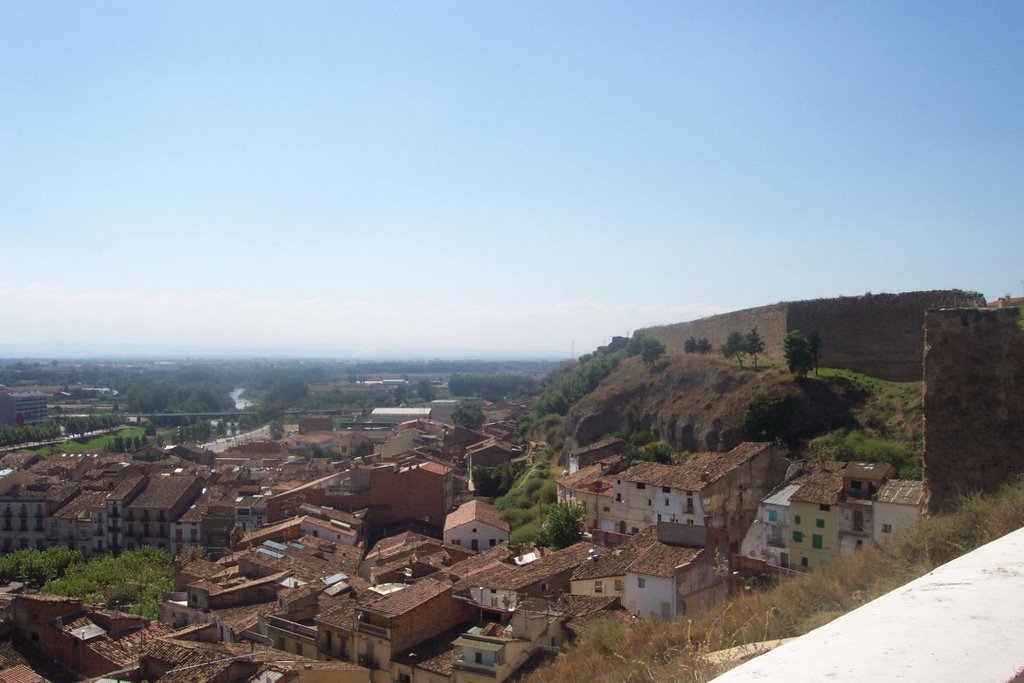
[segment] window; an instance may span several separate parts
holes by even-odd
[[[670,487],[664,486],[666,487],[662,487],[662,492],[665,493],[670,493],[671,489]]]
[[[657,515],[657,521],[660,522],[662,521],[662,516],[659,512]]]
[[[620,579],[615,579],[614,582],[614,590],[620,593],[623,589],[623,581]]]
[[[830,505],[824,504],[820,504],[819,506],[819,510],[827,512],[830,511]]]
[[[669,505],[669,500],[670,499],[666,498],[664,500],[664,505],[667,506]]]
[[[801,525],[801,516],[799,515],[795,515],[794,519],[794,523],[799,525],[800,523]]]
[[[621,493],[616,493],[615,500],[617,502],[621,502]]]
[[[645,483],[637,483],[635,487],[639,490],[644,490],[646,487]]]
[[[610,507],[606,505],[607,506],[603,506],[603,510],[604,512],[608,512],[610,511]]]
[[[643,577],[638,577],[637,584],[639,589],[640,588],[645,588],[645,578]]]
[[[493,539],[489,539],[489,546],[491,547],[495,547],[497,542],[496,539],[495,539],[491,538]]]
[[[603,581],[599,580],[596,580],[594,586],[594,592],[597,593],[603,593]]]
[[[816,519],[816,527],[821,529],[825,528],[825,520],[821,519]]]
[[[778,518],[777,511],[771,508],[768,512],[768,522],[778,522],[777,516]]]
[[[812,537],[812,547],[815,549],[822,549],[823,546],[822,541],[822,536],[815,533]]]
[[[474,652],[474,662],[477,664],[482,664],[483,662],[482,652]]]
[[[892,525],[890,524],[882,524],[881,529],[882,533],[891,533],[892,531]]]
[[[864,532],[864,512],[856,509],[853,513],[853,530],[857,532]]]
[[[650,506],[652,505],[652,499],[648,499],[647,501],[647,505]]]
[[[796,531],[795,530],[792,534],[793,541],[797,543],[802,543],[803,537],[803,536],[802,532]]]
[[[802,557],[801,560],[801,566],[805,568],[809,567],[808,558],[806,557]]]

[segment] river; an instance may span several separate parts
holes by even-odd
[[[236,410],[244,410],[253,404],[251,401],[241,398],[241,394],[244,392],[244,388],[237,388],[230,393],[230,396],[234,402]]]

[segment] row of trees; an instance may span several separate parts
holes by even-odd
[[[703,354],[709,353],[713,350],[713,346],[706,336],[699,339],[691,336],[684,343],[684,352],[688,354],[696,353]]]
[[[21,427],[10,425],[0,426],[0,446],[11,446],[28,443],[58,439],[63,435],[71,437],[83,435],[90,432],[108,430],[123,424],[125,418],[118,414],[101,414],[88,416],[51,419],[44,423]],[[63,423],[63,432],[61,428]]]
[[[487,375],[483,374],[463,374],[457,373],[450,376],[448,383],[448,388],[453,396],[474,396],[495,402],[507,397],[528,395],[536,386],[537,382],[533,377],[526,375],[504,374]]]

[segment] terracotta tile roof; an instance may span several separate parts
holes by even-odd
[[[618,598],[614,597],[564,594],[550,604],[550,609],[565,617],[580,617],[596,612],[610,609],[618,605]]]
[[[633,535],[627,544],[616,548],[599,548],[595,554],[595,559],[588,558],[576,567],[571,577],[572,581],[600,579],[625,575],[627,566],[636,558],[636,542],[644,538],[642,534]]]
[[[123,479],[118,483],[108,496],[108,500],[123,500],[135,487],[139,482],[145,478],[143,475],[134,475]]]
[[[616,476],[621,480],[671,488],[679,490],[698,491],[714,483],[739,466],[772,447],[769,443],[746,442],[726,453],[696,453],[680,465],[666,465],[650,462],[639,463]]]
[[[0,668],[8,668],[16,666],[20,664],[28,664],[27,660],[14,648],[10,641],[0,643]]]
[[[152,509],[169,508],[175,505],[199,479],[193,475],[169,475],[167,476],[151,476],[145,488],[133,502],[128,505],[128,509],[136,509],[145,508]]]
[[[227,628],[237,635],[256,626],[259,621],[259,617],[271,614],[279,610],[279,605],[276,599],[267,602],[235,607],[216,609],[211,609],[208,613],[211,619],[220,625]]]
[[[80,514],[92,509],[101,509],[105,514],[106,510],[106,492],[100,491],[87,491],[80,494],[53,514],[55,518],[72,520],[77,519]]]
[[[48,683],[47,679],[44,678],[35,672],[25,664],[20,664],[10,668],[0,670],[0,680],[4,683]]]
[[[608,447],[613,447],[623,444],[622,438],[614,437],[609,437],[588,445],[575,448],[570,452],[570,456],[577,456],[582,455]]]
[[[491,569],[512,557],[514,553],[507,545],[499,545],[484,552],[469,557],[453,564],[441,572],[445,575],[456,581],[467,578],[483,571]]]
[[[814,470],[807,474],[801,486],[790,498],[791,503],[798,502],[824,504],[832,505],[840,503],[843,486],[843,477],[844,463],[831,461],[817,464]]]
[[[126,667],[135,663],[146,644],[157,638],[170,634],[172,629],[168,626],[155,621],[149,621],[145,626],[115,637],[108,635],[89,641],[83,646],[88,648],[105,659],[119,666]]]
[[[419,466],[422,470],[443,476],[451,472],[453,468],[434,461],[428,461]]]
[[[364,604],[362,608],[391,617],[400,616],[452,590],[452,584],[433,579],[427,578],[399,591],[372,600]]]
[[[547,555],[524,566],[501,564],[461,580],[456,585],[457,590],[466,590],[475,586],[508,590],[520,590],[578,566],[587,560],[589,552],[599,548],[589,543],[579,543]]]
[[[460,637],[464,631],[464,627],[458,627],[444,632],[392,657],[392,661],[404,665],[417,668],[450,679],[453,669],[453,641]]]
[[[445,521],[444,530],[447,531],[471,522],[479,522],[507,532],[511,529],[508,522],[503,519],[497,509],[484,501],[475,499],[462,504],[454,511],[448,514]]]
[[[362,606],[361,595],[354,591],[351,595],[331,596],[321,593],[318,597],[318,614],[313,618],[316,622],[349,631],[353,630],[356,612]]]
[[[605,472],[605,468],[600,464],[595,464],[581,468],[574,473],[558,479],[557,484],[565,488],[575,490],[582,490],[594,483],[601,480]]]
[[[638,552],[635,559],[626,568],[626,572],[651,576],[670,578],[674,576],[679,569],[695,561],[705,552],[703,548],[682,547],[670,545],[656,541]]]
[[[614,607],[573,618],[563,625],[563,627],[579,637],[595,625],[606,619],[611,619],[616,621],[620,621],[628,625],[634,625],[640,623],[642,620],[619,607]]]

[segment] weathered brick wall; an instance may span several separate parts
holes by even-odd
[[[926,339],[924,369],[924,411],[925,431],[924,477],[929,509],[933,512],[947,509],[959,494],[970,491],[990,492],[1024,472],[1024,332],[1018,327],[1019,309],[980,310],[962,309],[929,311],[926,317]]]
[[[929,291],[871,295],[781,303],[714,316],[690,322],[648,328],[641,331],[656,337],[671,349],[681,352],[687,337],[707,337],[717,350],[731,331],[738,330],[745,333],[755,326],[765,341],[765,356],[779,360],[783,357],[783,339],[789,331],[800,330],[806,333],[817,330],[823,341],[821,365],[844,368],[894,381],[918,381],[922,375],[923,331],[925,310],[964,307],[985,307],[985,299],[980,293],[955,290]]]
[[[454,599],[451,589],[393,620],[391,635],[392,653],[399,653],[462,623],[471,621],[478,616],[476,610],[466,602]]]

